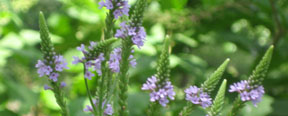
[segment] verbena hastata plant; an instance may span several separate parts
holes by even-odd
[[[106,26],[104,30],[104,38],[99,42],[91,41],[89,46],[82,44],[76,49],[83,53],[83,57],[73,56],[74,59],[72,64],[77,64],[79,63],[83,65],[83,79],[84,79],[88,97],[91,105],[87,105],[84,111],[91,112],[94,116],[111,115],[128,116],[127,101],[127,91],[129,79],[128,71],[130,66],[135,67],[137,63],[133,56],[134,51],[133,48],[134,45],[140,49],[144,45],[144,41],[146,37],[146,33],[144,27],[142,27],[142,21],[143,15],[147,2],[146,0],[138,0],[132,7],[133,11],[129,11],[130,7],[127,0],[103,0],[99,2],[100,10],[104,7],[109,10],[105,22]],[[44,55],[44,60],[39,60],[36,65],[40,77],[47,75],[50,82],[50,86],[46,85],[44,87],[45,90],[52,90],[54,93],[58,104],[61,108],[63,116],[69,116],[63,94],[62,89],[66,84],[60,81],[61,79],[59,73],[64,69],[68,69],[65,59],[60,55],[56,55],[50,38],[48,29],[43,15],[41,12],[39,17],[41,41],[41,49]],[[96,78],[97,83],[96,93],[91,93],[87,82],[93,78]],[[117,40],[121,40],[121,46],[112,49],[111,45]],[[115,24],[116,20],[122,21],[119,28],[115,33]],[[118,103],[113,103],[113,98],[115,93],[117,93]],[[117,88],[119,91],[115,92]],[[119,108],[116,113],[116,109]]]
[[[92,41],[87,45],[82,44],[75,49],[83,53],[82,57],[78,56],[73,56],[74,59],[72,64],[83,64],[83,78],[88,98],[90,103],[83,110],[97,116],[117,115],[122,116],[128,116],[129,114],[127,107],[127,92],[129,80],[129,76],[128,71],[130,67],[135,67],[137,63],[133,55],[134,52],[133,47],[141,48],[144,44],[146,33],[142,23],[143,13],[147,4],[147,0],[137,0],[135,4],[130,6],[127,0],[103,0],[99,2],[100,9],[105,8],[108,10],[105,22],[104,37],[98,42]],[[47,76],[48,82],[44,87],[45,90],[50,90],[54,92],[56,100],[61,109],[62,116],[68,116],[69,114],[66,106],[66,102],[63,91],[66,84],[61,77],[61,72],[66,69],[69,69],[63,56],[56,53],[50,39],[48,27],[45,22],[45,17],[41,11],[39,15],[39,20],[41,43],[41,48],[43,55],[43,60],[38,60],[37,66],[39,77]],[[216,116],[221,115],[221,110],[223,107],[225,97],[226,85],[227,81],[224,79],[215,97],[211,97],[211,92],[215,90],[230,60],[226,59],[219,67],[202,85],[198,87],[194,85],[189,87],[184,91],[187,104],[180,112],[178,116],[188,116],[198,106],[203,107],[207,112],[207,116]],[[164,43],[157,67],[157,73],[148,78],[146,83],[140,88],[146,91],[150,91],[150,103],[147,115],[152,116],[161,116],[161,107],[166,107],[173,101],[176,94],[171,81],[170,82],[169,56],[171,49],[169,45],[171,40],[167,36]],[[273,51],[273,45],[267,51],[262,59],[250,77],[246,80],[241,81],[230,86],[229,92],[237,92],[239,95],[233,104],[233,108],[229,114],[231,116],[235,116],[239,110],[243,107],[246,102],[251,101],[256,107],[264,93],[264,88],[261,82],[263,81],[271,60]],[[96,92],[92,94],[87,82],[93,78],[96,80]],[[112,48],[112,44],[117,41],[121,41],[120,45]],[[116,20],[120,21],[120,28],[116,29]]]

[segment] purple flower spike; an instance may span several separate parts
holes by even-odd
[[[203,108],[207,108],[208,107],[212,104],[212,100],[208,94],[209,93],[204,92],[199,88],[196,86],[191,86],[184,91],[186,94],[186,98],[184,98],[194,104],[200,104]]]
[[[230,86],[229,92],[238,92],[240,95],[241,100],[244,101],[252,101],[253,105],[256,107],[257,107],[257,103],[260,102],[263,95],[265,93],[264,88],[263,86],[257,86],[253,88],[249,86],[249,85],[248,81],[245,80],[240,82],[234,83],[234,84]]]
[[[160,86],[161,85],[157,86],[158,78],[157,80],[156,76],[152,76],[152,77],[147,79],[146,83],[144,83],[141,89],[144,90],[149,90],[151,91],[150,96],[150,101],[153,102],[158,101],[160,105],[162,105],[164,107],[169,103],[169,99],[172,100],[176,99],[174,97],[176,93],[174,92],[174,88],[171,83],[170,81],[165,81],[162,87]]]

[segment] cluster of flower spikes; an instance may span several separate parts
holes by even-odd
[[[106,107],[103,113],[104,116],[111,115],[113,115],[114,112],[113,111],[112,105],[110,104],[106,104],[105,100],[102,104],[102,108],[104,108],[105,103],[106,105]],[[85,106],[87,107],[83,109],[83,111],[88,112],[93,112],[93,110],[92,106],[88,105]],[[95,107],[99,106],[97,104],[98,101],[94,99],[93,98],[93,103]]]
[[[105,54],[101,53],[97,56],[99,57],[92,57],[86,49],[85,45],[83,44],[81,44],[78,48],[77,46],[77,50],[82,52],[85,55],[80,59],[79,57],[75,56],[73,56],[74,60],[73,59],[72,64],[84,63],[85,67],[85,72],[84,77],[90,80],[91,80],[91,77],[96,76],[91,72],[89,70],[91,67],[94,72],[95,70],[100,77],[102,74],[101,68],[102,62],[103,61],[105,60],[104,55]],[[88,47],[89,50],[93,50],[94,46],[95,48],[97,44],[96,42],[91,41],[89,46]]]
[[[124,15],[128,16],[129,15],[129,11],[130,5],[129,6],[128,1],[124,0],[107,0],[104,2],[103,0],[99,2],[100,8],[99,6],[100,10],[102,7],[106,7],[108,9],[113,11],[114,18],[117,19],[122,16]]]
[[[152,76],[152,77],[147,79],[146,83],[144,83],[141,89],[144,90],[149,90],[151,91],[150,96],[150,101],[152,102],[159,101],[159,105],[160,103],[164,108],[169,102],[168,97],[170,100],[174,100],[175,93],[174,91],[174,87],[172,86],[170,81],[165,81],[163,85],[159,84],[161,83],[156,83],[160,81],[155,77],[157,76]]]
[[[121,55],[121,50],[122,52],[121,48],[115,48],[110,55],[110,58],[108,64],[109,62],[109,68],[110,68],[112,72],[117,73],[120,71],[120,62],[122,58]],[[133,67],[135,67],[137,63],[136,64],[136,60],[132,54],[129,56],[130,65]],[[134,53],[134,50],[130,51],[133,53]]]
[[[131,37],[132,42],[136,45],[137,45],[138,48],[141,48],[144,44],[144,42],[146,37],[146,33],[144,27],[140,26],[142,27],[136,27],[130,26],[127,22],[123,22],[120,24],[121,28],[116,31],[115,37],[124,39],[128,37]]]
[[[246,80],[242,80],[242,81],[235,83],[231,85],[230,86],[229,92],[238,92],[240,95],[241,100],[244,101],[252,101],[253,105],[256,107],[258,102],[260,102],[263,95],[265,93],[264,88],[264,87],[260,85],[261,86],[253,86],[255,87],[250,86],[248,81]]]
[[[191,86],[184,91],[186,94],[186,100],[187,100],[194,104],[199,104],[204,108],[206,108],[210,106],[211,104],[212,106],[212,100],[207,92],[205,92],[200,88],[199,88],[196,86]]]
[[[59,55],[55,55],[55,52],[53,52],[53,57],[51,61],[45,61],[47,60],[41,61],[43,60],[38,60],[38,63],[34,66],[37,68],[37,72],[39,75],[39,77],[48,76],[50,80],[54,81],[52,82],[56,82],[58,81],[59,73],[63,71],[63,69],[68,69],[66,60],[62,57],[64,56]],[[44,89],[46,90],[51,89],[53,89],[47,85],[44,85]],[[61,82],[60,87],[62,87],[66,86],[66,84],[65,82]]]

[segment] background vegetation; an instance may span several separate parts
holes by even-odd
[[[160,52],[165,34],[168,33],[172,34],[172,54],[170,58],[171,62],[171,81],[176,87],[176,100],[170,103],[168,107],[162,111],[168,116],[175,116],[181,110],[185,103],[183,90],[191,85],[198,85],[204,81],[226,58],[230,58],[231,61],[224,76],[227,80],[228,84],[247,78],[269,45],[273,44],[276,46],[267,79],[264,81],[264,85],[266,93],[261,102],[256,109],[250,103],[240,112],[244,116],[288,116],[288,37],[287,31],[288,23],[288,0],[158,0],[154,0],[149,5],[144,17],[144,23],[148,36],[143,48],[139,50],[135,47],[138,64],[135,69],[130,70],[131,79],[130,80],[128,103],[131,116],[144,116],[149,103],[149,93],[139,90],[147,78],[156,72],[156,60]],[[80,53],[76,50],[76,46],[91,41],[98,41],[103,31],[106,10],[98,9],[98,0],[0,0],[0,116],[16,116],[20,115],[27,116],[56,116],[60,115],[59,108],[56,103],[52,91],[43,91],[43,85],[48,81],[44,78],[39,78],[36,72],[35,65],[38,59],[43,58],[40,49],[38,27],[38,14],[40,10],[45,13],[55,47],[57,52],[63,54],[66,59],[68,59],[70,70],[67,70],[63,77],[68,85],[65,89],[66,93],[69,98],[68,104],[71,116],[84,116],[89,114],[83,112],[83,108],[88,101],[82,75],[82,65],[71,65],[72,56]],[[235,93],[227,93],[227,97],[225,101],[224,113],[231,109],[231,104],[237,94]],[[206,113],[200,108],[193,112],[194,116],[204,115]],[[89,81],[92,88],[94,85],[93,81]],[[135,0],[129,0],[132,4]],[[212,96],[215,97],[215,91]]]

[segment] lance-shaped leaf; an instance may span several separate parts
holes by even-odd
[[[223,74],[230,60],[229,58],[225,60],[212,75],[204,82],[204,85],[203,83],[201,88],[204,89],[202,90],[209,93],[214,90],[216,85],[217,85]]]
[[[210,111],[209,112],[209,116],[218,116],[220,115],[220,111],[222,110],[224,103],[225,93],[226,87],[226,83],[227,83],[226,79],[224,79],[221,85],[215,98],[213,102],[213,106],[212,104]]]
[[[261,85],[261,84],[265,77],[267,72],[272,58],[274,46],[272,45],[271,45],[264,55],[261,60],[256,67],[252,73],[253,74],[249,77],[248,81],[251,86],[254,86]]]

